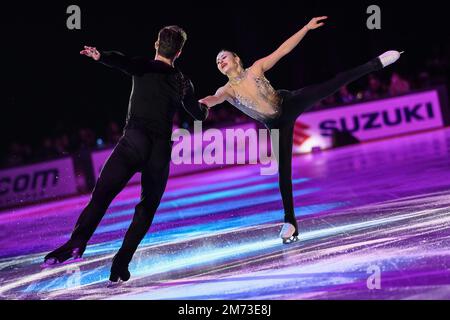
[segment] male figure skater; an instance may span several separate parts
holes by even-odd
[[[87,244],[115,196],[123,189],[131,177],[137,172],[142,172],[141,184],[142,188],[140,202],[136,205],[133,220],[125,236],[122,246],[115,256],[111,267],[110,282],[126,281],[131,277],[127,267],[136,249],[150,227],[155,213],[158,207],[168,179],[172,144],[171,140],[173,117],[179,107],[183,107],[197,120],[206,120],[209,109],[195,99],[192,82],[174,67],[174,62],[180,55],[187,37],[185,31],[177,26],[166,26],[160,30],[155,44],[156,54],[154,60],[147,58],[129,58],[118,52],[99,51],[95,48],[86,46],[80,53],[104,64],[118,69],[132,76],[133,86],[130,97],[129,106],[124,133],[105,164],[98,179],[89,202],[82,212],[68,242],[45,256],[45,265],[52,265],[61,263],[71,258],[80,258],[84,252]]]
[[[333,94],[343,86],[372,72],[380,70],[398,60],[400,56],[400,52],[394,50],[388,51],[377,57],[359,66],[339,73],[333,79],[293,91],[283,90],[275,90],[265,76],[265,72],[269,70],[284,56],[293,50],[310,30],[316,29],[324,25],[325,16],[314,18],[296,33],[279,46],[273,53],[256,61],[249,67],[245,69],[237,53],[226,50],[220,51],[216,59],[216,65],[220,72],[226,76],[228,80],[226,84],[218,89],[215,94],[199,100],[210,108],[227,101],[247,115],[265,125],[268,130],[279,129],[279,151],[276,155],[279,169],[279,187],[281,194],[285,213],[283,226],[280,233],[283,243],[289,243],[297,241],[299,232],[294,210],[294,205],[292,191],[292,170],[291,166],[293,141],[293,132],[296,119],[320,100]]]

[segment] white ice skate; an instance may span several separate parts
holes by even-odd
[[[383,68],[397,61],[400,57],[400,55],[405,51],[400,52],[393,50],[389,50],[391,51],[387,51],[379,56],[378,58],[379,58],[383,66]]]
[[[281,231],[280,232],[280,236],[282,239],[284,244],[287,244],[298,241],[298,236],[294,236],[293,234],[295,233],[295,228],[292,224],[288,223],[284,223]]]

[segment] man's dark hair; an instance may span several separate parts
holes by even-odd
[[[157,51],[158,54],[167,59],[171,59],[175,58],[176,54],[183,48],[184,44],[187,39],[187,35],[185,31],[178,26],[174,25],[172,26],[167,26],[161,29],[158,34],[158,39],[159,45]]]

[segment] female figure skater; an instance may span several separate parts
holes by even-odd
[[[279,48],[269,55],[256,61],[248,68],[244,69],[239,56],[234,52],[223,50],[217,55],[216,61],[219,71],[228,77],[228,82],[217,90],[215,94],[198,100],[210,108],[225,101],[227,101],[250,117],[263,123],[270,130],[279,129],[279,152],[276,156],[279,170],[279,186],[282,197],[284,209],[284,224],[280,233],[283,243],[290,243],[298,240],[298,225],[295,217],[292,190],[291,164],[293,141],[293,130],[296,119],[317,102],[326,97],[333,94],[343,86],[371,72],[379,70],[396,61],[400,56],[399,51],[388,51],[366,63],[350,70],[340,73],[334,78],[323,83],[313,85],[293,91],[283,90],[275,90],[263,74],[270,69],[284,56],[294,49],[307,33],[324,25],[325,16],[313,18],[309,23],[283,43]],[[272,141],[272,145],[277,142]]]

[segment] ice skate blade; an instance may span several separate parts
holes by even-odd
[[[111,274],[109,278],[109,281],[112,282],[125,282],[129,280],[131,276],[130,272],[128,270],[123,273],[119,274]]]
[[[282,239],[283,244],[290,244],[298,241],[298,239],[299,241],[298,236],[291,236],[290,238]]]
[[[124,282],[125,281],[123,281],[119,279],[120,280],[113,282],[115,281],[108,280],[108,284],[105,286],[109,289],[113,289],[121,286]]]
[[[77,256],[69,259],[63,262],[59,262],[56,258],[50,258],[46,260],[45,260],[43,264],[41,264],[41,268],[45,269],[50,268],[54,268],[62,266],[68,265],[79,262],[83,261],[83,259],[79,256]]]
[[[76,262],[80,261],[83,253],[84,251],[77,247],[72,249],[70,253],[68,252],[63,252],[57,253],[57,249],[56,251],[49,254],[44,258],[44,262],[41,266],[41,268],[45,268],[59,266]]]

